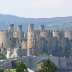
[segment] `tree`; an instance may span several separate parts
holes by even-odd
[[[0,50],[0,60],[6,58],[5,51],[4,52],[1,48]]]
[[[25,63],[21,60],[22,61],[18,61],[17,63],[16,72],[28,72],[27,69],[27,67]]]
[[[56,67],[55,64],[48,59],[49,60],[43,60],[41,64],[41,70],[40,68],[39,72],[55,72],[56,71]]]
[[[2,53],[0,53],[0,60],[6,58],[6,56]]]

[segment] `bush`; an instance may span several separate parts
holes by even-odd
[[[27,67],[25,63],[21,60],[22,61],[18,61],[17,64],[16,72],[28,72],[27,69]]]
[[[41,64],[41,70],[40,68],[39,72],[55,72],[56,71],[56,67],[55,64],[48,59],[49,60],[43,60]]]
[[[2,53],[0,53],[0,60],[6,58],[6,56]]]
[[[4,69],[0,69],[0,72],[4,72]]]
[[[17,67],[16,60],[12,60],[14,61],[11,61],[12,67],[14,69]]]

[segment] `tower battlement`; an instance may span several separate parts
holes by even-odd
[[[13,32],[13,30],[14,24],[10,24],[9,26],[8,24],[8,30],[9,32]]]
[[[40,31],[43,31],[41,32],[45,31],[45,26],[43,25],[40,26]]]
[[[18,25],[17,30],[18,31],[20,31],[21,33],[22,29],[22,25]]]
[[[28,31],[33,31],[34,29],[34,24],[30,24],[28,27]]]

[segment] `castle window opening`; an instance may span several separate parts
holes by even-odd
[[[11,41],[11,38],[10,39]]]
[[[18,42],[19,44],[19,41]]]
[[[21,48],[21,46],[18,47]]]
[[[46,41],[46,45],[48,42],[49,41]]]
[[[33,42],[35,42],[35,39],[33,39]]]
[[[3,42],[2,45],[3,47]]]
[[[32,34],[31,37],[33,37]]]

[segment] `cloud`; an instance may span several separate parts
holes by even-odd
[[[0,13],[12,14],[15,15],[27,17],[48,17],[63,16],[72,15],[72,0],[0,0]]]

